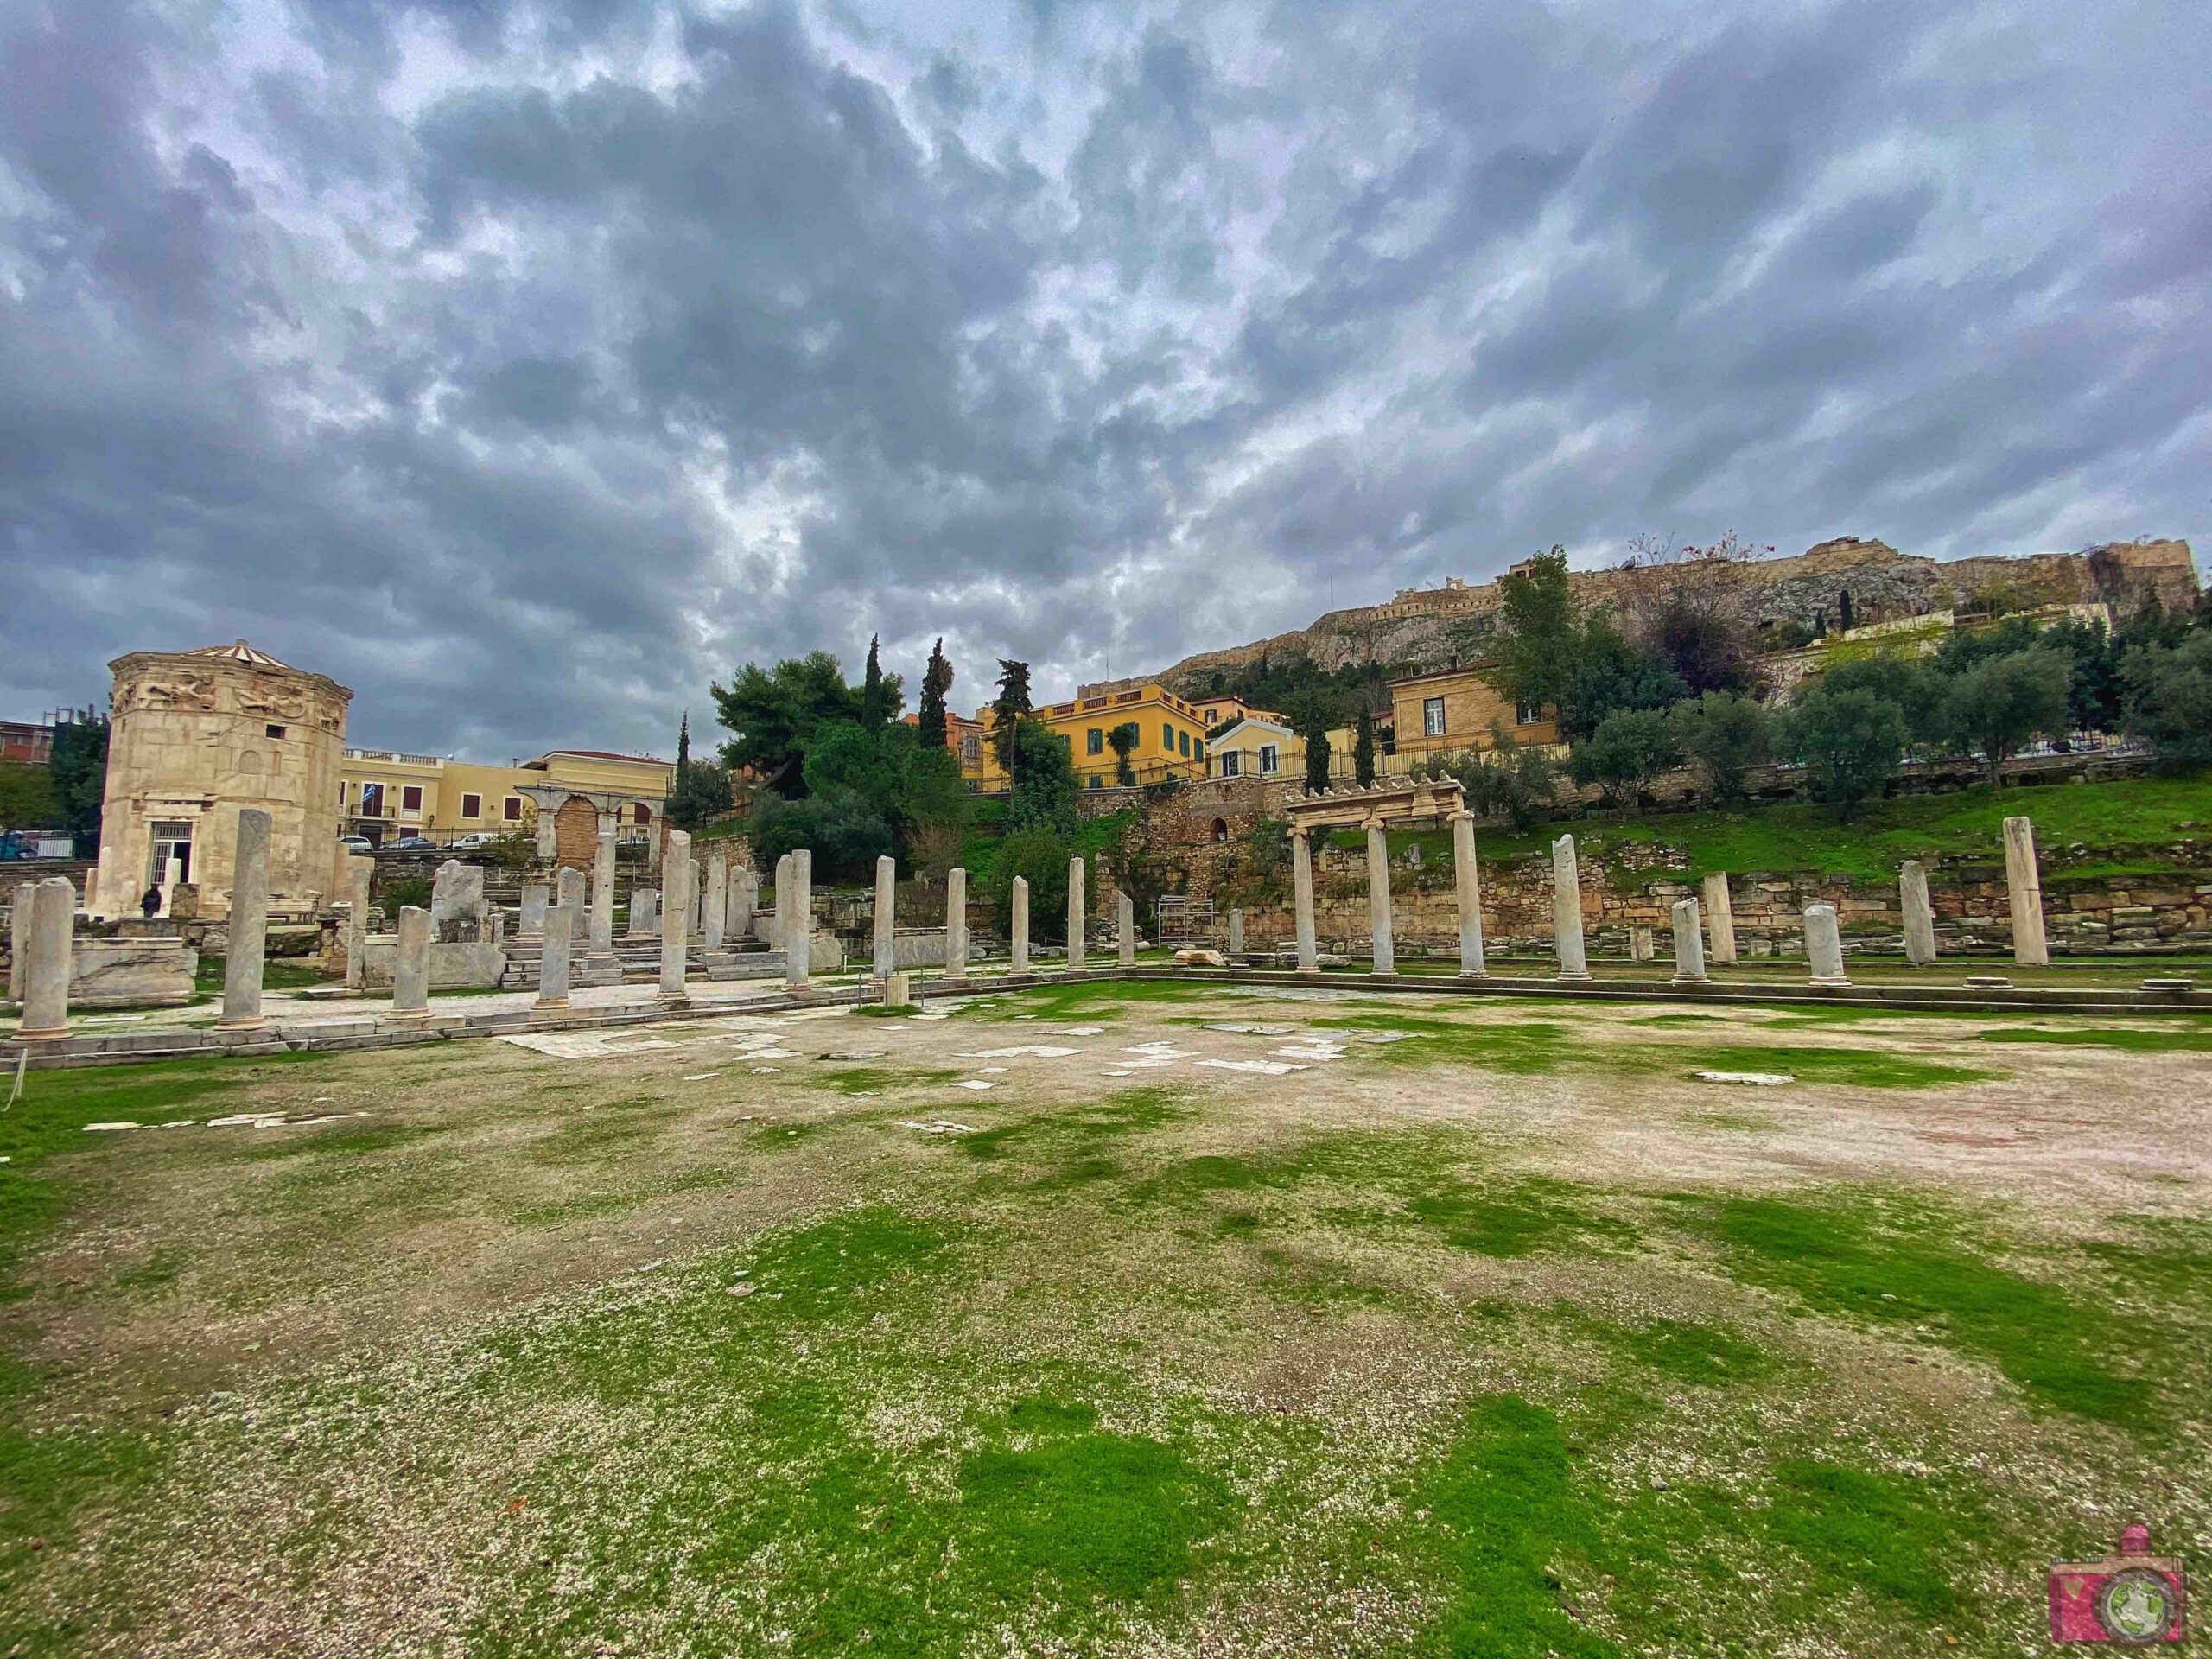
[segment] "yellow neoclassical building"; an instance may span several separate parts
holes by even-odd
[[[346,747],[341,759],[338,799],[340,833],[360,836],[378,845],[416,835],[444,843],[466,835],[535,832],[540,807],[550,791],[593,798],[619,798],[620,836],[638,841],[649,837],[672,780],[673,766],[656,758],[588,750],[556,749],[527,761],[503,766],[395,750]]]
[[[1116,728],[1134,724],[1137,736],[1127,758],[1136,784],[1153,785],[1172,778],[1198,779],[1207,775],[1208,728],[1200,709],[1154,683],[1135,690],[1076,699],[1035,709],[1033,716],[1069,742],[1080,786],[1088,790],[1115,786],[1120,765],[1109,737]],[[992,711],[987,704],[972,721],[948,721],[948,742],[953,745],[970,787],[986,793],[1003,791],[1011,783],[998,762],[990,741]]]

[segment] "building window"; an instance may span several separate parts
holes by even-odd
[[[282,724],[265,724],[264,731],[267,737],[274,739],[283,739],[287,734],[287,727]]]
[[[1424,733],[1430,737],[1442,736],[1446,731],[1445,700],[1440,696],[1424,699]]]
[[[1094,756],[1103,753],[1104,734],[1102,728],[1093,728],[1088,729],[1086,736],[1086,753]]]
[[[1103,779],[1100,774],[1093,773],[1088,778],[1088,787],[1092,790],[1099,790],[1103,785]]]
[[[461,817],[466,819],[476,819],[482,816],[480,794],[465,793],[461,797]]]
[[[1205,752],[1204,741],[1200,739],[1193,741],[1193,757],[1202,761],[1205,758]]]
[[[1178,734],[1179,741],[1179,752],[1183,758],[1189,758],[1191,754],[1191,743],[1188,733]]]
[[[503,817],[506,823],[518,823],[523,817],[523,802],[521,798],[511,796],[505,798],[503,804]]]
[[[1277,745],[1267,744],[1260,747],[1259,753],[1260,772],[1263,776],[1272,776],[1277,772],[1279,766],[1279,749]]]
[[[652,809],[644,803],[637,803],[633,810],[633,822],[639,826],[650,824],[652,817]]]
[[[963,762],[977,764],[980,760],[980,735],[971,734],[963,736],[960,741],[959,751]]]
[[[403,811],[420,811],[423,803],[423,789],[421,785],[402,785],[401,807]]]
[[[1224,778],[1239,777],[1242,756],[1236,750],[1219,753],[1220,775]]]
[[[1170,753],[1173,753],[1175,744],[1175,732],[1171,723],[1162,722],[1162,739],[1163,747]]]
[[[337,804],[342,810],[346,801],[348,786],[346,781],[341,779],[338,787]]]
[[[1522,702],[1516,703],[1516,724],[1524,726],[1540,723],[1543,718],[1543,707],[1540,702]]]

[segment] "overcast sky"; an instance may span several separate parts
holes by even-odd
[[[679,709],[711,724],[708,684],[742,664],[826,645],[856,671],[871,632],[911,686],[941,632],[964,709],[988,697],[995,656],[1027,657],[1046,696],[1454,575],[1477,580],[1557,541],[1594,565],[1642,533],[1803,545],[1852,532],[1933,556],[2068,549],[2152,532],[2212,541],[2212,10],[2201,0],[1571,1],[1438,5],[765,3],[467,0],[0,0],[0,716],[105,697],[110,657],[245,638],[355,688],[352,740],[498,759],[557,744],[670,751]]]

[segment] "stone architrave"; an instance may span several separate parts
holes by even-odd
[[[576,912],[566,905],[550,906],[543,914],[539,988],[535,1007],[544,1010],[566,1009],[569,1005],[572,944]]]
[[[1831,904],[1815,904],[1806,907],[1802,917],[1806,947],[1812,983],[1817,986],[1842,986],[1849,983],[1845,969],[1836,908]]]
[[[726,941],[743,942],[749,937],[758,896],[758,875],[748,867],[742,867],[733,872],[728,901],[725,930]]]
[[[1461,960],[1460,977],[1487,977],[1482,916],[1480,878],[1472,814],[1461,810],[1452,815],[1453,856]]]
[[[224,995],[219,1029],[257,1030],[268,1023],[262,1011],[262,984],[266,944],[269,861],[271,820],[268,813],[257,809],[242,809],[238,815],[226,945]]]
[[[779,856],[775,868],[774,882],[775,902],[770,943],[775,950],[788,951],[787,931],[791,912],[794,860],[791,853],[786,852]]]
[[[873,928],[874,978],[880,983],[886,981],[896,970],[895,954],[896,926],[896,861],[892,856],[883,855],[876,861]]]
[[[402,906],[397,918],[392,1001],[390,1019],[416,1024],[427,1020],[429,1014],[429,950],[431,941],[431,917],[427,908]]]
[[[518,936],[518,940],[537,940],[543,938],[547,912],[550,903],[549,882],[529,881],[521,884]]]
[[[573,924],[583,918],[586,908],[587,885],[585,873],[575,868],[563,868],[557,874],[555,884],[557,903],[570,909]]]
[[[956,867],[947,871],[944,962],[945,976],[955,979],[966,978],[968,972],[969,939],[967,918],[967,873],[964,868]]]
[[[589,927],[589,951],[593,956],[605,957],[612,954],[616,864],[616,831],[611,815],[601,815],[592,877]]]
[[[1084,887],[1084,862],[1080,855],[1071,858],[1068,875],[1067,949],[1068,966],[1071,971],[1084,967],[1088,909]]]
[[[1227,925],[1227,945],[1229,954],[1233,957],[1242,957],[1245,952],[1244,918],[1242,907],[1232,907],[1229,913]]]
[[[1303,826],[1294,830],[1291,836],[1294,873],[1294,926],[1298,966],[1300,972],[1311,973],[1319,971],[1318,950],[1310,832]]]
[[[1554,886],[1553,899],[1558,978],[1572,980],[1588,979],[1576,845],[1572,834],[1560,836],[1552,845]]]
[[[657,1001],[664,1007],[677,1008],[689,1006],[684,982],[688,968],[689,934],[684,923],[691,910],[690,883],[696,879],[696,868],[689,855],[690,837],[686,831],[668,831],[663,875],[664,904]]]
[[[19,1040],[35,1041],[67,1036],[68,1001],[73,969],[75,892],[66,877],[52,877],[17,888],[14,902],[17,912],[29,911],[28,923],[18,948],[24,968],[20,1027],[15,1034]]]
[[[369,936],[370,893],[373,872],[373,858],[355,855],[348,858],[346,870],[348,914],[346,926],[346,986],[359,990],[365,983],[365,941]]]
[[[633,887],[629,895],[628,910],[628,925],[625,937],[632,939],[658,939],[660,931],[659,891],[652,887]]]
[[[1916,966],[1930,966],[1936,961],[1937,952],[1932,903],[1923,866],[1917,861],[1905,861],[1901,868],[1899,886],[1904,954],[1908,963]]]
[[[724,947],[728,899],[728,856],[727,847],[717,847],[711,851],[705,863],[705,882],[700,910],[702,945],[706,950],[719,951]]]
[[[1026,878],[1015,876],[1011,882],[1011,905],[1010,971],[1014,974],[1025,974],[1029,971],[1030,928],[1030,888]]]
[[[799,849],[791,852],[791,907],[788,922],[784,925],[786,980],[789,988],[804,988],[808,983],[810,972],[811,928],[811,849]]]
[[[1674,902],[1671,911],[1675,969],[1674,977],[1676,983],[1702,983],[1707,981],[1704,942],[1700,933],[1700,903],[1695,898],[1686,898]]]
[[[1715,872],[1704,877],[1701,887],[1708,934],[1710,959],[1716,966],[1732,966],[1738,964],[1738,944],[1727,874]]]
[[[2021,966],[2046,966],[2050,960],[2043,911],[2038,867],[2031,820],[2024,816],[2006,817],[2004,822],[2006,873],[2015,962]]]
[[[1365,827],[1372,948],[1372,972],[1380,975],[1395,974],[1395,948],[1386,831],[1379,821],[1370,819]]]
[[[1655,944],[1652,927],[1646,924],[1631,924],[1629,930],[1630,960],[1639,963],[1649,963],[1655,959]]]
[[[1136,927],[1133,899],[1125,890],[1117,893],[1116,913],[1116,947],[1118,965],[1123,968],[1134,968],[1136,957]]]

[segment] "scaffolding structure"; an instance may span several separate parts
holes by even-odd
[[[1211,945],[1212,939],[1215,906],[1211,899],[1193,899],[1185,894],[1162,895],[1155,907],[1155,941],[1164,946]]]

